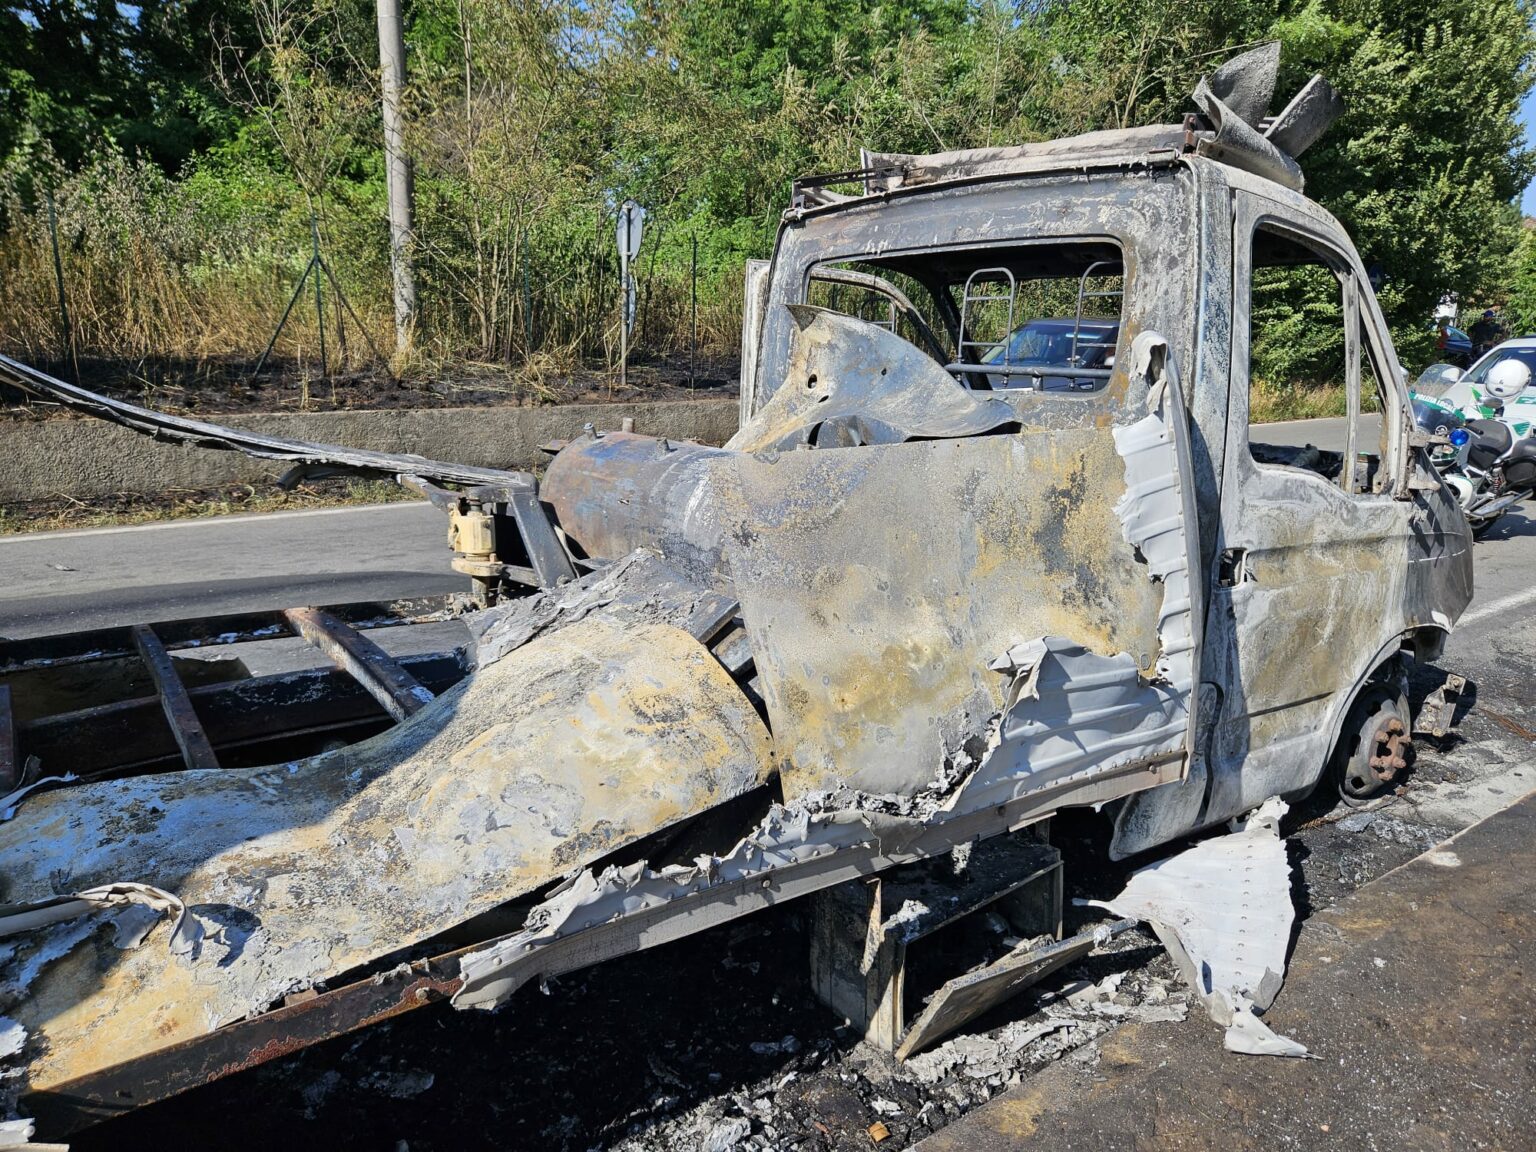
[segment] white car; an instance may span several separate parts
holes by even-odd
[[[1489,351],[1464,372],[1450,364],[1434,364],[1422,374],[1414,386],[1415,397],[1475,420],[1479,411],[1483,418],[1492,418],[1496,412],[1483,391],[1489,373],[1497,364],[1510,359],[1518,360],[1531,370],[1536,381],[1536,337],[1523,337],[1503,342]],[[1519,395],[1505,402],[1502,419],[1509,425],[1517,438],[1529,435],[1536,424],[1536,382]]]

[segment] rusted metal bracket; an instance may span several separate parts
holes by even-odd
[[[0,794],[10,792],[20,784],[20,766],[17,756],[17,749],[10,688],[8,684],[0,684]]]
[[[26,1096],[24,1106],[49,1136],[57,1138],[141,1106],[301,1050],[320,1041],[379,1022],[451,996],[458,986],[457,960],[468,948],[429,960],[416,961],[224,1027],[136,1059],[129,1060],[55,1089]]]
[[[901,867],[888,874],[842,884],[815,896],[811,954],[812,986],[819,1000],[853,1023],[870,1045],[903,1059],[957,1029],[982,1012],[1091,948],[1061,950],[1062,874],[1059,852],[1039,841],[1003,836],[976,845],[962,877],[938,875],[951,866],[945,858]],[[940,931],[987,911],[1002,913],[1021,938],[1048,937],[1045,948],[1018,946],[979,973],[969,972],[938,987],[927,1009],[908,1025],[909,951]]]
[[[556,533],[550,518],[539,501],[535,492],[528,489],[513,489],[507,495],[507,506],[514,519],[531,564],[541,587],[553,587],[575,579],[575,570]]]
[[[1413,734],[1427,735],[1437,739],[1443,739],[1454,725],[1456,711],[1466,686],[1465,676],[1452,673],[1447,675],[1445,682],[1426,697],[1413,724]]]
[[[353,676],[396,721],[402,721],[435,698],[433,693],[370,640],[329,614],[317,608],[292,608],[283,613],[299,635],[322,652],[338,666]]]
[[[716,592],[710,592],[701,598],[687,622],[687,630],[706,646],[712,644],[736,618],[739,612],[739,603],[735,598]]]
[[[216,769],[220,766],[214,750],[167,650],[152,628],[146,625],[135,625],[131,630],[135,644],[150,676],[187,768],[192,769]]]

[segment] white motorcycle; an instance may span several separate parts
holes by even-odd
[[[1476,539],[1481,538],[1502,514],[1536,490],[1536,430],[1523,419],[1517,423],[1507,411],[1507,406],[1525,393],[1532,380],[1530,368],[1511,358],[1493,366],[1479,391],[1471,391],[1458,375],[1447,375],[1438,364],[1419,378],[1412,395],[1415,421],[1442,444],[1433,457],[1442,479],[1455,494]],[[1444,390],[1434,395],[1436,386]]]

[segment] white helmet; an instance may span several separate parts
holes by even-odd
[[[1502,360],[1491,369],[1485,383],[1484,390],[1489,396],[1500,401],[1507,401],[1521,394],[1531,381],[1531,371],[1525,364],[1518,360],[1512,358]]]

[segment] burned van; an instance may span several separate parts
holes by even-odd
[[[294,463],[400,477],[447,511],[459,564],[478,588],[471,655],[453,668],[395,661],[366,639],[363,614],[300,608],[263,620],[120,630],[69,647],[0,645],[0,665],[18,700],[32,671],[107,653],[144,660],[154,684],[135,715],[168,731],[157,758],[114,761],[100,714],[18,726],[0,832],[0,1012],[14,1021],[26,1109],[62,1130],[425,1003],[491,1008],[538,980],[1026,828],[1069,806],[1098,806],[1113,823],[1113,854],[1138,854],[1326,781],[1356,799],[1391,783],[1407,748],[1406,665],[1435,655],[1472,594],[1470,532],[1417,437],[1399,364],[1360,258],[1337,221],[1305,197],[1296,160],[1338,110],[1321,79],[1271,118],[1272,49],[1259,49],[1203,81],[1184,123],[931,157],[867,153],[863,172],[800,182],[769,260],[748,269],[740,430],[721,448],[617,431],[584,430],[559,448],[542,476],[282,440],[133,408],[4,360],[0,375],[21,387],[150,433]],[[1254,299],[1275,269],[1312,269],[1333,294],[1350,432],[1342,454],[1267,443],[1249,415]],[[310,693],[183,685],[169,652],[267,627],[306,636],[357,684],[330,713]],[[382,730],[344,746],[251,762],[235,752],[285,723],[251,710],[292,702],[294,730],[320,741],[348,708],[379,706]],[[67,731],[77,755],[46,752],[43,736]]]

